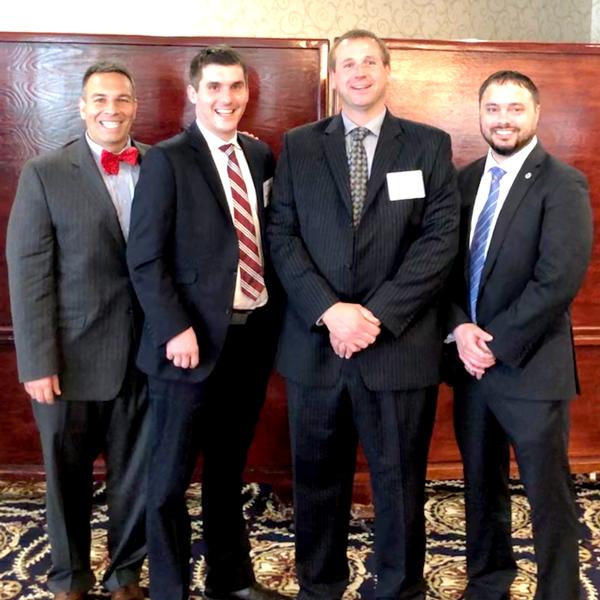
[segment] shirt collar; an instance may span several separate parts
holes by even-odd
[[[373,134],[377,137],[380,135],[381,128],[386,114],[387,109],[383,108],[385,109],[378,115],[366,123],[364,126],[366,128]],[[344,125],[345,135],[347,135],[354,129],[359,126],[355,123],[342,111],[341,114]]]
[[[199,120],[196,120],[196,123],[207,144],[212,152],[220,151],[220,147],[226,144],[233,144],[236,149],[241,149],[237,137],[237,130],[234,134],[229,140],[224,140],[216,135],[210,131],[199,122]]]
[[[537,136],[534,136],[525,146],[502,162],[500,163],[495,159],[490,148],[487,155],[485,166],[484,173],[488,173],[491,168],[496,166],[499,167],[507,173],[511,173],[515,175],[519,172],[528,156],[533,150],[537,144]]]
[[[93,154],[99,159],[102,153],[105,148],[93,141],[89,135],[90,134],[86,131],[85,137],[88,144]],[[126,145],[123,148],[118,154],[127,148],[132,146],[131,140],[128,136]]]

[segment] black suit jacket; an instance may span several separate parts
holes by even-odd
[[[367,386],[374,390],[411,389],[438,383],[442,335],[438,312],[438,296],[457,250],[459,204],[449,136],[440,130],[398,118],[386,113],[373,162],[362,219],[355,232],[352,223],[352,210],[343,122],[340,115],[295,129],[286,134],[283,153],[278,166],[268,230],[274,264],[289,297],[277,365],[284,376],[308,386],[333,386],[337,380],[343,361],[336,356],[329,343],[327,327],[315,325],[324,311],[337,301],[361,303],[382,321],[383,330],[375,344],[353,356]],[[424,179],[425,197],[390,201],[386,173],[420,169]]]
[[[222,184],[208,146],[194,122],[186,131],[155,146],[146,155],[134,197],[127,255],[133,283],[145,314],[145,319],[137,365],[147,374],[162,378],[195,382],[204,380],[214,367],[224,342],[231,317],[239,255],[238,241]],[[252,174],[257,196],[258,217],[264,233],[265,213],[263,183],[273,176],[274,158],[268,146],[262,142],[243,135],[237,135]],[[195,329],[200,351],[200,365],[194,369],[178,369],[165,357],[165,345],[172,338],[191,326]],[[265,261],[265,279],[270,299],[269,306],[276,304],[277,289],[269,268],[268,251],[263,233],[262,238]],[[264,310],[265,339],[276,335],[276,325],[266,317],[274,311]]]
[[[495,337],[489,345],[498,363],[487,372],[479,383],[482,390],[496,391],[511,397],[542,400],[570,398],[578,391],[569,307],[583,280],[590,259],[592,244],[592,220],[586,179],[582,173],[551,156],[538,143],[526,160],[512,186],[499,215],[493,232],[481,278],[477,308],[478,325]],[[453,303],[450,313],[450,330],[462,323],[470,322],[468,297],[469,237],[473,205],[485,164],[485,157],[467,166],[459,175],[459,187],[462,195],[461,248],[453,279]],[[474,381],[459,367],[459,381]]]

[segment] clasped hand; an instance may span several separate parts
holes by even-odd
[[[466,371],[480,381],[487,369],[493,366],[496,362],[495,356],[489,348],[487,343],[493,340],[493,336],[473,323],[465,323],[458,326],[454,329],[453,333],[457,346],[459,356],[464,365]]]
[[[331,346],[338,357],[348,359],[355,353],[366,348],[375,341],[381,330],[379,319],[371,311],[359,304],[339,302],[332,306],[323,314],[322,321],[328,327]]]

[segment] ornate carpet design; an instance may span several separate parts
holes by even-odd
[[[52,598],[45,586],[45,576],[50,560],[48,543],[44,528],[44,484],[0,482],[0,600],[34,600]],[[428,545],[426,574],[429,588],[428,600],[457,600],[465,585],[464,537],[464,507],[460,480],[428,483],[426,511],[428,534]],[[298,592],[294,572],[292,510],[290,505],[282,503],[264,486],[249,484],[243,490],[246,515],[249,521],[255,570],[258,580],[265,585],[293,597]],[[599,600],[600,580],[600,485],[583,478],[576,478],[576,486],[583,524],[583,541],[580,549],[581,571],[585,600]],[[373,540],[371,510],[368,506],[354,505],[351,524],[349,558],[351,569],[351,582],[344,600],[372,599],[374,595],[372,544]],[[513,538],[520,571],[511,591],[513,600],[531,600],[535,591],[535,570],[528,505],[520,486],[515,484],[513,488]],[[192,599],[200,599],[205,568],[200,515],[200,488],[196,483],[189,491],[189,505],[192,521],[194,561]],[[96,488],[92,535],[92,559],[95,572],[101,574],[106,564],[106,511],[103,485]],[[109,597],[97,585],[89,596],[91,600]],[[142,584],[147,587],[147,571],[144,570]]]

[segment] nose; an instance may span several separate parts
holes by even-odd
[[[509,116],[509,111],[508,107],[501,107],[497,116],[498,116],[498,120],[503,123],[506,123],[510,121]]]
[[[231,102],[232,94],[231,89],[225,86],[223,86],[220,96],[220,101],[228,104]]]
[[[368,65],[362,63],[358,63],[356,66],[356,75],[361,77],[365,75],[368,69]]]
[[[115,114],[118,112],[116,100],[107,100],[105,105],[104,108],[104,112],[110,114]]]

